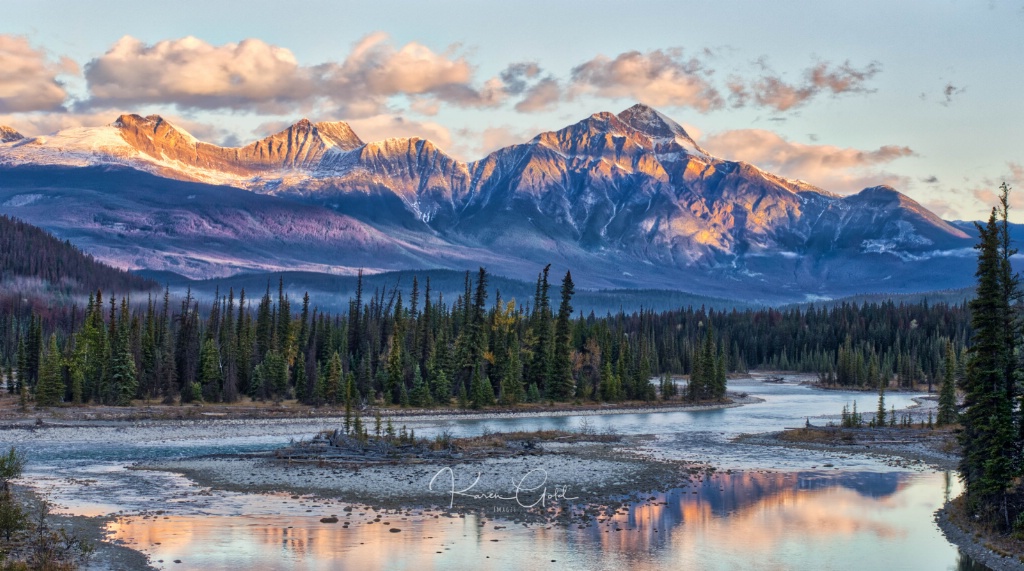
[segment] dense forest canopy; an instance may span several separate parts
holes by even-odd
[[[31,395],[43,391],[46,403],[75,402],[126,404],[136,398],[230,403],[246,395],[255,399],[294,399],[316,405],[386,403],[415,406],[458,403],[475,406],[548,400],[593,401],[650,400],[666,394],[649,381],[662,373],[691,376],[682,398],[697,400],[722,399],[728,373],[760,368],[818,373],[823,382],[852,387],[909,386],[941,379],[947,342],[961,353],[970,334],[966,305],[873,303],[799,308],[720,311],[689,307],[673,311],[583,315],[572,310],[574,288],[569,272],[556,287],[545,268],[537,277],[534,296],[526,303],[489,295],[487,271],[465,274],[463,293],[450,303],[414,278],[410,290],[355,291],[346,314],[321,313],[308,295],[298,301],[268,284],[257,300],[247,290],[220,292],[213,304],[202,304],[188,294],[179,304],[166,295],[133,304],[97,291],[83,309],[66,308],[48,313],[12,312],[0,313],[0,361],[20,372],[10,390],[18,391],[22,380]]]

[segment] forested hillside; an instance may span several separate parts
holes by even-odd
[[[155,283],[125,271],[113,268],[97,261],[91,255],[85,254],[66,241],[61,241],[39,228],[5,215],[0,215],[0,273],[4,291],[9,293],[15,288],[41,284],[48,289],[65,293],[93,291],[97,290],[125,292],[155,287]]]

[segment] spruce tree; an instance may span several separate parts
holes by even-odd
[[[212,338],[208,338],[204,343],[202,347],[200,360],[199,381],[202,386],[203,399],[208,402],[218,402],[221,398],[221,386],[222,382],[221,361],[219,349]]]
[[[46,407],[59,405],[63,400],[64,392],[64,384],[62,378],[62,358],[57,343],[56,334],[51,334],[47,351],[42,356],[35,398],[37,407]]]
[[[528,380],[530,384],[536,385],[539,392],[546,392],[548,388],[548,381],[551,374],[552,344],[552,316],[548,294],[549,288],[548,276],[550,269],[549,263],[538,277],[533,310],[530,325],[534,332],[536,342],[533,347],[533,359],[530,365]]]
[[[575,393],[575,382],[573,375],[571,356],[571,333],[570,320],[572,316],[573,308],[571,302],[574,292],[574,285],[570,272],[567,272],[562,282],[561,291],[561,299],[555,329],[554,348],[551,368],[549,396],[557,400],[564,400],[572,398]]]
[[[1008,528],[1016,514],[1011,515],[1006,491],[1015,475],[1018,453],[1013,424],[1011,392],[1015,338],[1006,331],[1012,315],[1011,296],[1013,292],[1006,269],[1012,252],[1003,240],[996,209],[994,207],[986,224],[976,224],[981,240],[975,247],[978,251],[977,285],[976,296],[970,303],[973,337],[968,360],[965,382],[965,409],[961,417],[962,428],[960,438],[963,454],[960,464],[961,477],[965,483],[968,508],[989,521]]]
[[[953,348],[952,342],[947,341],[945,349],[945,358],[943,380],[940,389],[938,411],[936,423],[939,427],[957,422],[955,373],[956,367],[956,353]]]
[[[118,333],[117,343],[113,349],[113,356],[110,368],[110,403],[120,406],[129,406],[136,393],[138,386],[135,363],[128,344],[128,333],[126,329]]]
[[[342,365],[340,356],[338,352],[334,352],[331,357],[326,374],[324,393],[324,398],[327,403],[332,406],[337,404],[342,396],[341,392],[342,374]]]
[[[886,415],[885,402],[885,393],[886,383],[881,379],[878,380],[879,393],[878,404],[874,420],[873,421],[873,425],[877,427],[884,427]]]

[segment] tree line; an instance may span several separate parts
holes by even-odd
[[[26,391],[38,404],[81,403],[127,404],[136,399],[190,402],[234,402],[245,396],[260,400],[295,399],[312,405],[355,406],[377,402],[413,406],[460,404],[474,407],[544,401],[597,401],[650,400],[674,396],[674,382],[650,383],[658,375],[690,375],[680,398],[695,401],[722,399],[726,391],[726,375],[754,367],[815,372],[825,381],[845,386],[909,385],[941,377],[947,343],[962,351],[969,334],[966,306],[941,304],[846,304],[830,307],[722,311],[700,308],[584,316],[573,311],[574,284],[568,271],[555,292],[546,267],[537,276],[534,298],[524,304],[490,293],[486,269],[466,274],[463,293],[450,303],[413,278],[411,289],[392,288],[363,292],[361,280],[345,314],[320,312],[308,295],[293,301],[279,281],[276,293],[268,286],[257,301],[233,289],[206,305],[189,294],[179,301],[150,295],[143,304],[94,292],[83,309],[0,312],[0,355],[11,392]]]

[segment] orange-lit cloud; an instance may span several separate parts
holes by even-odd
[[[499,105],[505,98],[504,83],[494,77],[478,86],[474,85],[474,69],[465,58],[451,52],[438,53],[419,43],[411,42],[399,47],[392,44],[383,32],[368,35],[356,43],[344,59],[312,65],[301,65],[290,50],[252,38],[236,43],[213,45],[194,37],[161,41],[151,45],[129,36],[122,38],[104,54],[86,64],[84,73],[90,97],[82,107],[137,106],[147,104],[169,104],[184,109],[225,109],[263,113],[283,113],[306,112],[318,106],[334,109],[348,117],[368,117],[382,113],[391,97],[401,95],[420,97],[426,100],[476,107]]]
[[[900,158],[914,156],[915,152],[907,146],[886,145],[871,151],[825,145],[811,145],[790,141],[771,131],[756,129],[743,129],[723,132],[704,137],[699,141],[702,146],[713,154],[726,158],[747,162],[788,178],[800,179],[830,191],[845,193],[857,191],[869,186],[888,184],[899,187],[907,185],[908,181],[903,177],[877,170],[878,166],[886,164]]]
[[[447,151],[452,147],[453,141],[450,130],[435,122],[411,120],[400,115],[381,114],[374,116],[347,121],[355,133],[364,141],[381,141],[388,138],[409,137],[416,137],[430,140],[442,150]]]
[[[37,111],[58,111],[63,109],[63,105],[68,96],[63,84],[57,77],[63,74],[77,74],[79,70],[75,62],[67,58],[61,58],[57,61],[52,61],[45,50],[33,48],[26,37],[7,35],[0,35],[0,113],[15,113]]]
[[[308,101],[316,92],[316,77],[312,70],[299,65],[290,50],[268,44],[258,39],[246,39],[241,42],[214,46],[194,37],[162,41],[149,45],[128,35],[116,42],[105,54],[85,64],[85,76],[90,96],[87,106],[133,106],[158,103],[173,104],[183,108],[208,109],[228,108],[274,112],[289,109],[296,102]]]
[[[575,95],[586,93],[609,98],[623,98],[643,101],[656,106],[687,107],[706,112],[723,107],[724,102],[719,92],[710,82],[708,70],[699,58],[685,56],[680,48],[656,50],[645,53],[634,51],[623,53],[613,58],[600,55],[574,68],[571,73],[572,86],[570,91]]]

